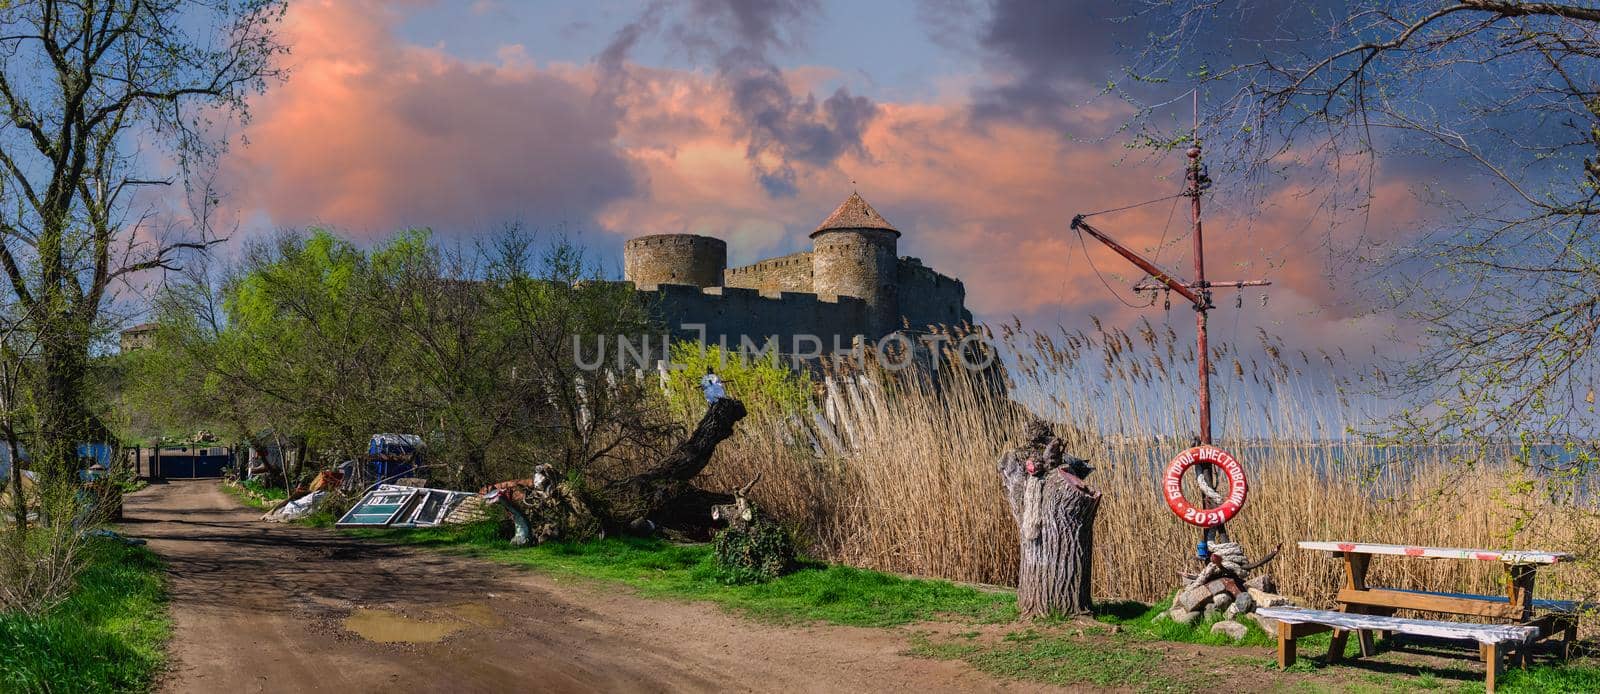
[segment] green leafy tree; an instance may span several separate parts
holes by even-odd
[[[161,294],[161,327],[151,348],[132,354],[141,377],[130,380],[129,404],[148,405],[167,428],[190,429],[201,422],[249,441],[269,430],[340,461],[363,452],[370,434],[391,431],[422,434],[428,447],[429,475],[441,483],[467,488],[502,479],[527,476],[534,462],[545,462],[579,479],[594,471],[619,469],[640,452],[652,450],[671,428],[662,418],[654,385],[606,371],[588,371],[577,362],[575,337],[648,334],[649,324],[637,297],[622,284],[598,281],[599,271],[576,245],[559,238],[540,251],[531,238],[514,229],[467,252],[443,247],[425,230],[404,231],[366,252],[326,231],[283,235],[254,247],[239,268],[222,276],[175,281]],[[166,387],[184,381],[202,384],[203,396],[179,405],[160,405]]]
[[[221,147],[207,126],[214,117],[245,114],[246,97],[280,75],[272,61],[283,51],[274,30],[284,5],[274,0],[180,2],[176,0],[110,0],[85,2],[15,1],[0,7],[0,269],[38,338],[34,393],[38,425],[32,453],[35,467],[49,479],[67,475],[76,444],[94,431],[85,379],[91,343],[112,283],[132,273],[171,266],[181,251],[205,247],[207,239],[140,241],[131,233],[148,219],[128,219],[139,189],[175,183],[174,179],[144,173],[151,151],[139,152],[140,141],[172,154],[181,178],[211,160]]]

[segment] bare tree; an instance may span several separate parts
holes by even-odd
[[[1413,442],[1460,438],[1482,442],[1571,443],[1580,454],[1557,453],[1550,446],[1524,445],[1516,457],[1524,463],[1568,469],[1596,460],[1587,441],[1594,428],[1594,340],[1600,322],[1600,237],[1595,226],[1600,204],[1600,9],[1572,3],[1493,0],[1405,3],[1358,0],[1339,6],[1195,0],[1150,2],[1131,20],[1157,37],[1114,90],[1138,105],[1132,125],[1145,143],[1187,148],[1191,85],[1201,101],[1198,129],[1223,196],[1252,207],[1286,186],[1305,192],[1325,231],[1321,239],[1301,237],[1298,242],[1327,250],[1331,282],[1363,281],[1376,309],[1397,311],[1421,325],[1422,354],[1386,369],[1385,382],[1410,400],[1396,433]],[[1405,181],[1425,205],[1415,229],[1391,231],[1392,225],[1368,214],[1382,180]]]
[[[11,3],[0,10],[0,268],[19,304],[28,311],[40,342],[36,386],[39,434],[33,460],[43,474],[64,475],[75,445],[93,426],[85,404],[85,369],[95,327],[111,283],[134,272],[171,267],[180,252],[205,248],[208,239],[149,241],[136,230],[149,231],[150,213],[132,214],[140,189],[177,183],[220,151],[215,119],[245,114],[246,97],[281,74],[272,60],[284,50],[273,33],[284,8],[282,0],[37,0]],[[161,150],[170,156],[179,173],[171,178],[150,176],[152,154]],[[139,142],[155,145],[141,152]]]

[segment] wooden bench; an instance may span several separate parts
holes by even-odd
[[[1518,625],[1536,627],[1539,631],[1536,642],[1560,635],[1560,656],[1569,658],[1577,635],[1580,613],[1592,611],[1594,605],[1572,601],[1541,599],[1534,596],[1537,571],[1539,567],[1569,561],[1572,557],[1564,552],[1454,548],[1351,542],[1299,542],[1300,549],[1329,552],[1343,560],[1346,575],[1344,583],[1335,597],[1343,612],[1391,617],[1396,611],[1404,609],[1460,615],[1483,621],[1508,621]],[[1465,560],[1499,563],[1504,565],[1506,593],[1498,596],[1432,592],[1368,585],[1367,568],[1372,557],[1384,555],[1423,560]],[[1363,655],[1371,655],[1374,630],[1362,629],[1353,632],[1359,641]],[[1334,640],[1341,651],[1346,638],[1351,632],[1336,629]],[[1523,667],[1527,665],[1533,649],[1525,647],[1518,652]]]
[[[1480,646],[1480,655],[1486,664],[1486,687],[1488,692],[1493,692],[1504,654],[1510,649],[1520,649],[1539,637],[1541,630],[1537,626],[1463,623],[1401,618],[1388,616],[1286,607],[1258,607],[1256,614],[1278,621],[1278,661],[1281,668],[1292,666],[1297,657],[1296,638],[1326,631],[1380,631],[1447,639],[1477,641]],[[1328,656],[1329,662],[1334,662],[1343,657],[1344,640],[1336,638]]]

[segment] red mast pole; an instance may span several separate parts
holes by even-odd
[[[1200,147],[1198,141],[1187,151],[1189,162],[1188,170],[1189,194],[1192,199],[1192,212],[1195,279],[1194,286],[1199,292],[1199,300],[1195,303],[1197,326],[1197,348],[1199,404],[1198,408],[1200,444],[1212,444],[1212,434],[1210,404],[1208,332],[1207,319],[1208,311],[1211,307],[1211,291],[1205,277],[1201,212],[1201,192]]]
[[[1189,159],[1188,171],[1189,193],[1192,199],[1192,212],[1195,279],[1193,284],[1200,298],[1195,303],[1197,331],[1198,403],[1198,439],[1200,444],[1209,446],[1212,442],[1210,374],[1208,335],[1208,311],[1213,307],[1211,287],[1205,278],[1202,222],[1201,217],[1202,172],[1200,160],[1201,148],[1197,138],[1186,153]],[[1230,542],[1230,538],[1225,525],[1219,524],[1202,532],[1202,541]],[[1216,475],[1213,466],[1204,465],[1197,472],[1209,488],[1216,489]]]

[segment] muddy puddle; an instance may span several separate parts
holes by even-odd
[[[453,619],[422,619],[409,617],[396,613],[377,609],[359,608],[344,620],[344,627],[366,640],[379,643],[429,643],[438,641],[468,626],[466,622]]]
[[[378,643],[434,643],[470,626],[491,627],[502,625],[503,620],[485,605],[474,603],[463,603],[440,609],[439,614],[425,618],[411,617],[387,610],[368,608],[355,609],[344,621],[344,628],[366,640]]]

